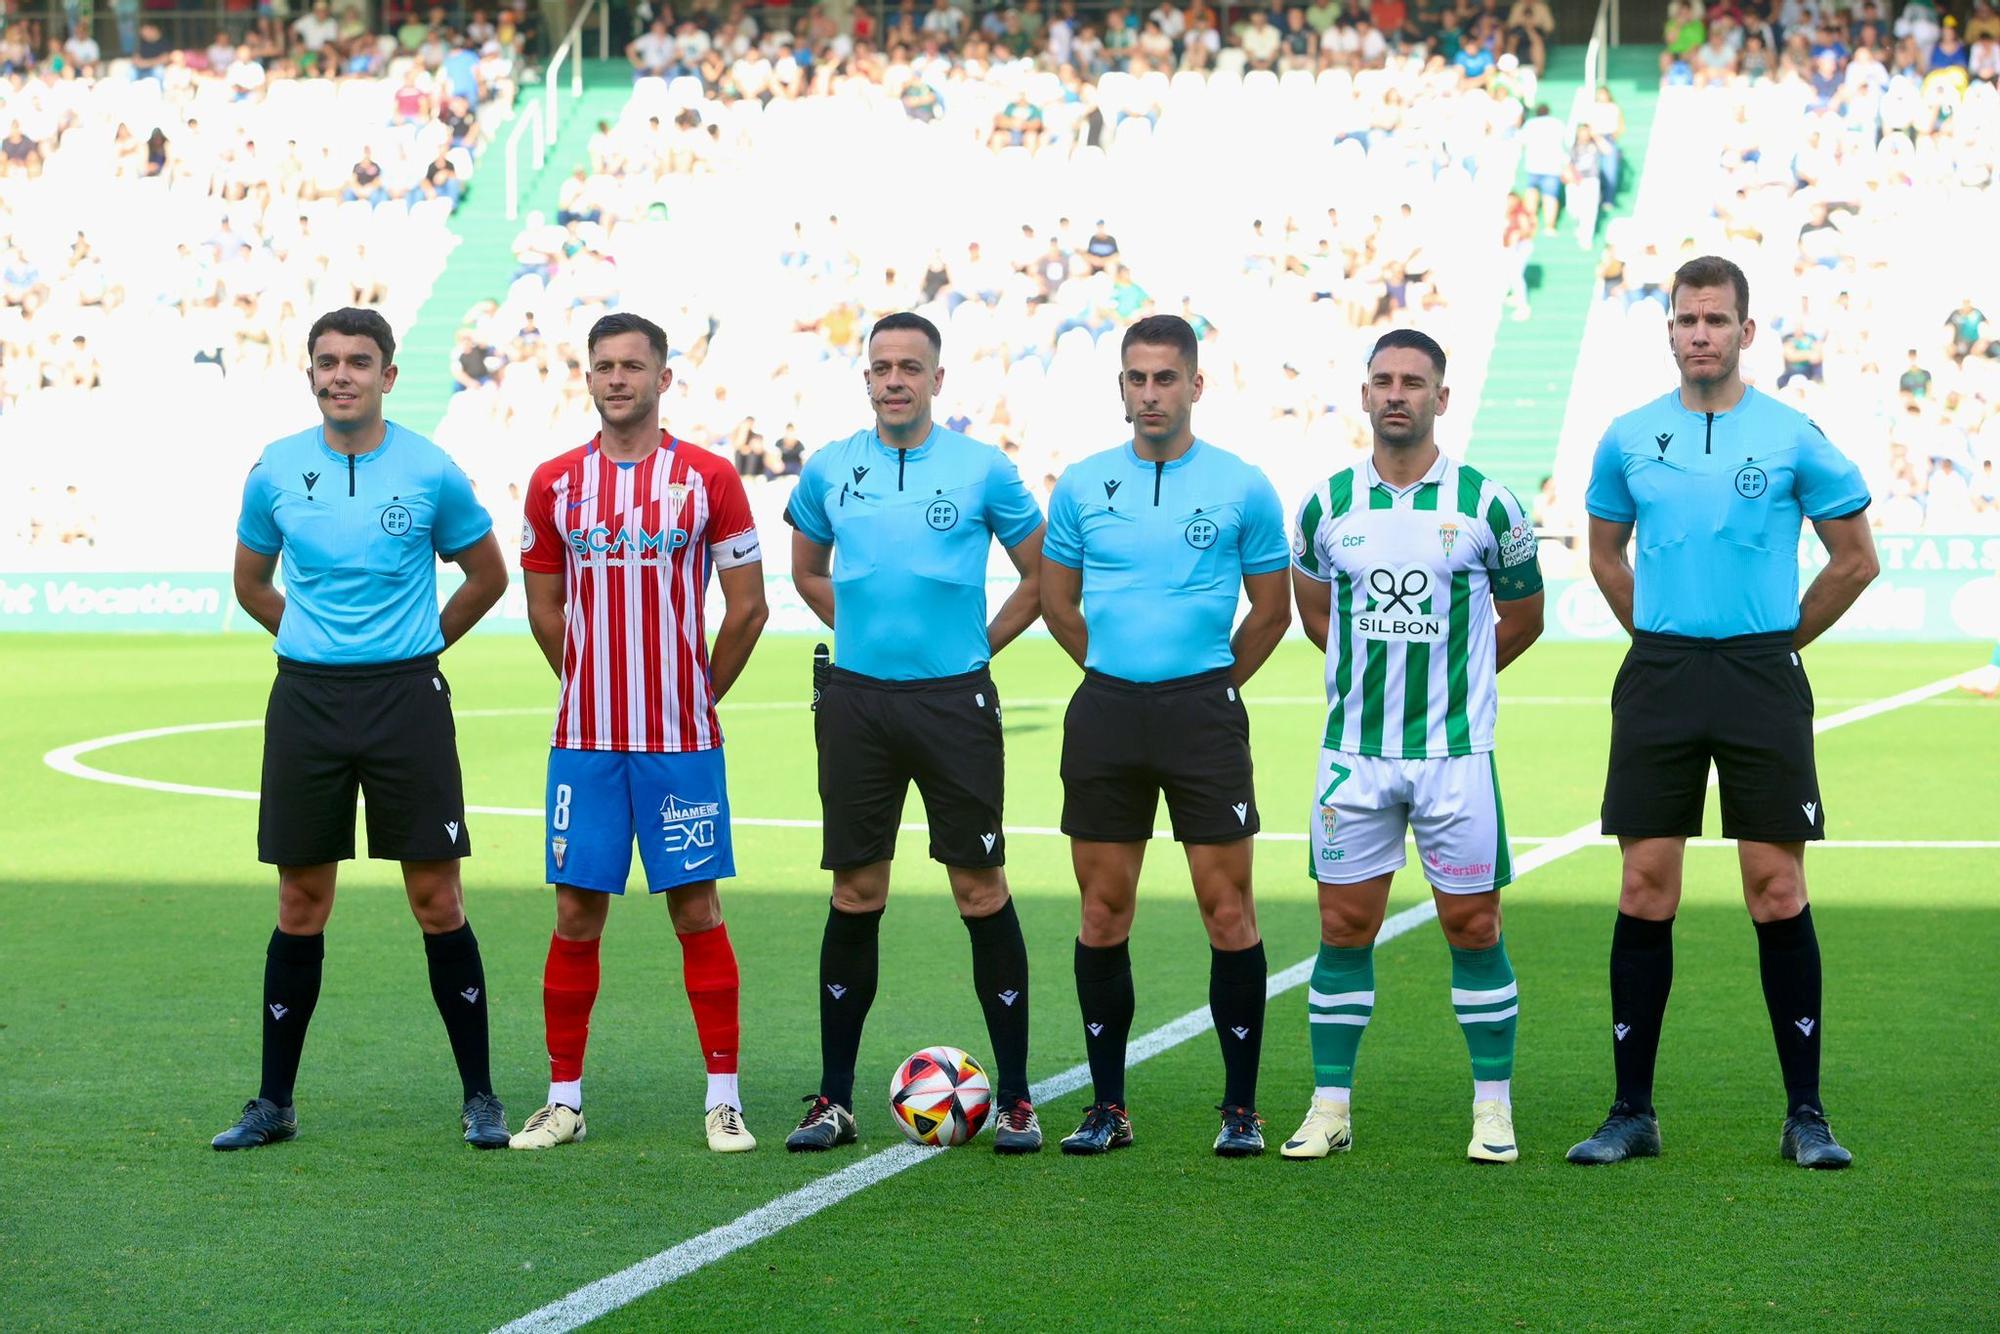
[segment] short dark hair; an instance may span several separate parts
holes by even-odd
[[[1445,351],[1433,338],[1415,328],[1393,328],[1381,335],[1369,351],[1368,362],[1371,366],[1377,355],[1384,350],[1395,348],[1411,349],[1423,353],[1430,361],[1438,381],[1442,382],[1445,375],[1447,362]]]
[[[327,333],[369,338],[376,343],[382,355],[384,367],[394,364],[396,341],[390,326],[385,317],[375,310],[356,307],[344,307],[323,314],[311,326],[308,337],[308,356],[312,355],[319,337]]]
[[[876,322],[870,330],[867,342],[871,344],[874,337],[883,333],[898,331],[910,331],[922,334],[931,346],[934,359],[941,357],[942,339],[940,331],[932,321],[913,312],[898,312],[886,316]]]
[[[1686,261],[1675,272],[1670,292],[1670,303],[1677,301],[1678,290],[1683,286],[1706,288],[1733,286],[1737,302],[1737,315],[1739,322],[1748,318],[1749,292],[1747,277],[1742,269],[1729,259],[1720,256],[1708,255]]]
[[[1120,349],[1121,359],[1134,344],[1173,347],[1191,369],[1198,369],[1198,339],[1190,323],[1179,315],[1159,314],[1140,319],[1127,328],[1122,340]]]
[[[587,355],[594,354],[595,345],[604,338],[629,333],[643,333],[659,361],[664,364],[668,354],[668,341],[664,330],[653,322],[635,313],[622,311],[605,315],[594,323],[587,336]]]

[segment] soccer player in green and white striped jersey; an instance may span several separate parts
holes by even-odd
[[[1433,423],[1448,405],[1444,350],[1423,332],[1397,328],[1375,343],[1361,394],[1374,434],[1372,457],[1322,483],[1301,505],[1293,538],[1293,584],[1306,633],[1327,655],[1327,715],[1317,776],[1309,863],[1318,884],[1323,939],[1308,991],[1315,1089],[1308,1117],[1281,1151],[1288,1158],[1316,1158],[1351,1147],[1351,1092],[1356,1051],[1374,1006],[1373,942],[1382,925],[1393,873],[1405,864],[1405,831],[1412,828],[1452,957],[1452,1000],[1469,1047],[1475,1079],[1470,1159],[1506,1163],[1517,1159],[1509,1095],[1519,997],[1501,934],[1499,893],[1513,874],[1493,753],[1498,671],[1519,656],[1542,632],[1543,596],[1535,533],[1522,507],[1507,488],[1437,450]]]

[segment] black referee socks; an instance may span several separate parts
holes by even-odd
[[[1756,923],[1762,982],[1788,1099],[1788,1114],[1807,1108],[1823,1113],[1819,1092],[1822,978],[1821,956],[1809,905],[1796,916],[1782,921]]]
[[[293,1090],[308,1026],[320,994],[324,954],[324,934],[292,935],[274,929],[268,946],[263,992],[261,1097],[282,1108],[293,1106]]]
[[[453,931],[424,935],[431,991],[444,1023],[461,1078],[465,1098],[492,1093],[489,1056],[487,996],[479,945],[468,921]]]
[[[1224,1105],[1254,1109],[1266,1002],[1266,956],[1262,940],[1246,949],[1228,952],[1211,946],[1210,1006],[1225,1065]]]
[[[820,1027],[822,1051],[821,1096],[852,1111],[855,1064],[864,1024],[877,990],[879,971],[879,930],[884,909],[850,914],[830,905],[820,958]]]
[[[1027,1057],[1029,1029],[1028,956],[1015,905],[1010,896],[998,912],[982,918],[963,917],[971,945],[974,983],[983,1012],[994,1053],[996,1106],[1007,1107],[1017,1098],[1028,1098]]]
[[[1650,1115],[1657,1051],[1673,975],[1672,918],[1657,922],[1618,913],[1610,956],[1610,986],[1613,1014],[1614,1054],[1618,1101]]]
[[[1076,942],[1074,965],[1078,997],[1084,1023],[1087,1056],[1094,1089],[1093,1101],[1125,1106],[1125,1048],[1136,1009],[1128,941],[1105,947],[1088,947],[1080,939]]]

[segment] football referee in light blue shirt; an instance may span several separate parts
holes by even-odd
[[[1003,451],[935,425],[931,405],[944,380],[939,330],[921,315],[895,313],[870,331],[864,380],[876,418],[874,426],[826,446],[808,459],[787,508],[795,586],[836,638],[835,665],[817,687],[815,726],[824,838],[822,866],[834,874],[820,963],[821,1085],[786,1148],[817,1152],[856,1140],[852,1103],[856,1053],[877,983],[878,936],[902,808],[913,780],[925,804],[931,857],[943,864],[973,948],[973,978],[995,1051],[995,1151],[1035,1153],[1043,1143],[1027,1086],[1028,958],[1005,876],[1001,708],[987,662],[1037,618],[1041,511]],[[985,584],[993,541],[1005,548],[1022,579],[988,624]]]
[[[1814,766],[1811,692],[1799,652],[1836,622],[1878,572],[1862,475],[1809,419],[1743,383],[1738,358],[1756,335],[1745,274],[1726,258],[1702,257],[1683,264],[1674,277],[1668,334],[1681,375],[1678,389],[1614,421],[1598,448],[1586,498],[1592,575],[1633,642],[1613,688],[1610,758],[1602,814],[1604,832],[1620,837],[1623,872],[1610,966],[1617,1094],[1604,1125],[1567,1155],[1574,1163],[1609,1163],[1660,1152],[1660,1135],[1652,1098],[1655,1060],[1672,976],[1672,922],[1680,898],[1685,840],[1700,833],[1710,763],[1719,773],[1723,835],[1738,841],[1745,899],[1757,933],[1763,986],[1788,1100],[1780,1154],[1806,1167],[1842,1168],[1852,1160],[1828,1128],[1820,1095],[1821,961],[1806,892],[1804,844],[1824,836],[1825,810]],[[1800,600],[1797,549],[1802,520],[1811,520],[1831,559]],[[1636,532],[1637,570],[1625,553]]]
[[[460,469],[432,442],[383,418],[383,397],[396,383],[395,340],[385,319],[374,311],[347,307],[320,317],[309,332],[309,381],[323,418],[321,425],[269,444],[248,474],[237,531],[234,586],[243,609],[275,635],[279,669],[267,709],[258,835],[260,859],[279,867],[279,919],[268,948],[264,987],[262,1083],[237,1123],[211,1141],[216,1149],[253,1149],[297,1134],[292,1089],[319,988],[338,863],[353,856],[356,791],[365,796],[370,856],[401,861],[408,900],[424,935],[431,985],[461,1075],[463,1136],[478,1148],[505,1148],[509,1136],[489,1072],[486,986],[478,944],[463,914],[459,859],[470,852],[449,690],[437,658],[492,607],[506,587],[507,574],[490,519]],[[435,587],[438,557],[460,564],[466,579],[440,613]],[[272,582],[281,563],[286,577],[282,593]]]
[[[1195,435],[1191,416],[1203,389],[1196,336],[1186,320],[1170,315],[1142,318],[1123,335],[1119,384],[1133,439],[1070,466],[1052,494],[1042,582],[1043,616],[1055,638],[1086,672],[1064,718],[1062,817],[1083,899],[1074,967],[1095,1096],[1078,1130],[1062,1142],[1066,1154],[1098,1154],[1132,1143],[1124,1090],[1126,1045],[1135,1009],[1128,944],[1144,852],[1162,790],[1211,944],[1210,1003],[1227,1073],[1217,1154],[1242,1157],[1263,1151],[1254,1105],[1265,1003],[1266,963],[1252,900],[1252,838],[1258,830],[1247,712],[1239,691],[1278,644],[1290,620],[1286,519],[1278,496],[1262,471]],[[1231,636],[1240,590],[1248,593],[1249,613]]]

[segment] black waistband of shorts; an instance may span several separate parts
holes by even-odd
[[[1085,671],[1085,682],[1119,692],[1152,694],[1175,693],[1202,688],[1217,683],[1228,683],[1232,668],[1225,667],[1187,676],[1150,682],[1137,682],[1089,669]]]
[[[946,676],[908,679],[883,679],[862,674],[835,665],[830,668],[830,680],[846,686],[893,692],[924,692],[938,690],[952,690],[991,684],[990,670],[983,666],[968,672]]]
[[[280,674],[312,678],[358,680],[437,672],[439,664],[436,654],[398,661],[376,663],[330,664],[302,662],[280,656],[277,661]]]
[[[1792,650],[1794,631],[1764,632],[1719,638],[1704,638],[1635,630],[1633,634],[1633,646],[1683,652],[1761,653]]]

